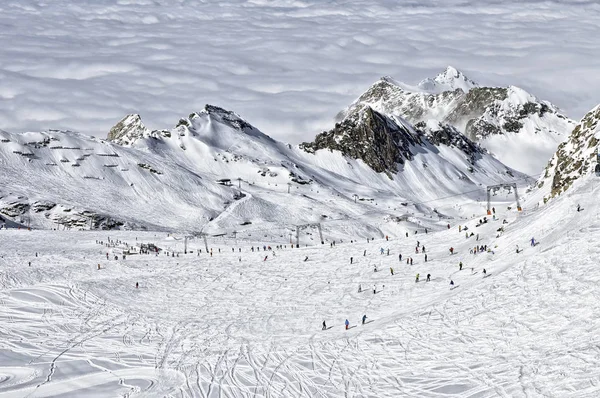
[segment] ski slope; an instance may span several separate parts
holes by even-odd
[[[495,203],[498,219],[476,227],[483,213],[470,220],[453,221],[450,229],[394,235],[369,241],[362,236],[352,243],[345,237],[332,246],[336,230],[330,229],[324,245],[315,244],[304,231],[301,241],[310,245],[291,249],[287,237],[266,232],[262,235],[212,238],[207,242],[213,256],[205,252],[203,241],[191,240],[184,255],[184,236],[165,232],[0,230],[0,397],[94,396],[195,397],[535,397],[595,397],[600,392],[600,339],[596,332],[600,324],[600,275],[595,260],[600,250],[594,243],[600,236],[599,207],[594,199],[600,192],[594,176],[577,181],[568,193],[538,209],[535,195],[525,202],[523,214],[507,210],[506,203]],[[177,256],[132,254],[122,259],[125,243],[132,246],[148,241]],[[426,247],[429,261],[414,252],[417,240]],[[493,252],[472,254],[468,251],[476,245],[487,245]],[[478,235],[466,238],[459,225]],[[532,248],[528,241],[533,237],[540,243]],[[350,320],[350,330],[344,330],[344,319]],[[406,265],[405,257],[413,257],[413,265]],[[360,325],[361,316],[367,315],[367,324]],[[492,275],[483,279],[483,267]],[[274,250],[264,251],[262,245],[271,245]],[[324,319],[329,329],[320,330]],[[579,203],[584,211],[574,211]],[[422,281],[414,283],[418,272]],[[432,282],[424,282],[428,272]],[[261,246],[253,253],[250,246]]]

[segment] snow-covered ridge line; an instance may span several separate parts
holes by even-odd
[[[374,112],[357,114],[356,123],[348,130],[350,143],[360,130],[377,140],[366,139],[363,155],[355,156],[343,145],[338,148],[316,147],[311,151],[274,140],[233,112],[209,105],[202,110],[180,119],[173,129],[149,132],[138,115],[129,115],[112,128],[106,141],[71,132],[54,131],[20,134],[3,133],[0,145],[4,187],[1,194],[6,200],[0,209],[10,220],[45,228],[111,228],[183,229],[191,231],[228,231],[251,228],[281,227],[325,220],[349,220],[365,232],[398,227],[388,223],[401,213],[410,212],[417,218],[435,216],[442,226],[445,203],[419,204],[455,195],[469,202],[474,196],[474,189],[490,182],[521,180],[523,176],[504,165],[450,127],[432,124],[416,127],[398,117],[390,117]],[[53,207],[35,212],[38,202]],[[321,192],[329,192],[339,200],[333,202]],[[407,145],[398,134],[410,139]],[[399,207],[399,198],[407,207]],[[375,218],[362,215],[376,214]],[[456,216],[461,212],[449,211]]]

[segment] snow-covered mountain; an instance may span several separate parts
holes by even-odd
[[[449,66],[445,71],[432,79],[424,79],[417,87],[400,83],[389,77],[384,77],[374,84],[353,103],[338,115],[336,119],[341,120],[350,113],[367,105],[384,114],[402,117],[412,123],[435,121],[454,126],[468,137],[491,151],[496,157],[509,166],[530,174],[537,174],[557,147],[574,127],[575,123],[560,113],[559,109],[551,103],[539,99],[524,90],[514,86],[504,87],[483,87],[467,78],[463,73]]]
[[[448,66],[445,71],[441,72],[434,78],[427,78],[421,81],[418,86],[421,90],[432,93],[438,93],[446,91],[453,91],[460,89],[465,92],[467,92],[474,87],[478,87],[477,83],[471,80],[462,73],[452,66]]]
[[[332,131],[333,138],[329,141],[321,134],[312,145],[294,146],[274,140],[236,114],[208,104],[204,109],[179,120],[173,129],[152,131],[147,129],[138,115],[128,115],[114,126],[105,140],[67,131],[51,131],[17,134],[2,132],[0,138],[0,166],[3,184],[0,193],[0,212],[5,219],[37,227],[82,228],[139,228],[214,232],[318,222],[325,220],[348,220],[356,230],[366,234],[399,227],[391,221],[399,214],[415,216],[413,223],[418,224],[427,219],[432,228],[444,224],[440,215],[457,216],[469,210],[438,202],[440,197],[457,196],[454,202],[480,200],[482,186],[494,182],[519,180],[524,183],[523,176],[503,164],[449,126],[433,124],[414,127],[399,117],[389,117],[367,108],[352,114]],[[362,138],[360,152],[350,146]],[[341,139],[338,147],[329,144]]]
[[[456,169],[459,173],[464,170],[465,162],[457,166],[455,156],[462,156],[467,165],[467,170],[471,172],[479,171],[485,173],[491,171],[512,174],[511,170],[492,157],[482,148],[474,143],[451,126],[438,123],[420,123],[415,126],[410,125],[407,121],[397,116],[387,116],[374,110],[369,106],[355,108],[331,130],[318,135],[314,142],[301,144],[303,149],[312,153],[321,150],[339,151],[345,156],[361,160],[377,172],[387,172],[391,179],[392,174],[402,170],[402,166],[408,161],[412,161],[418,153],[425,159],[422,163],[422,168],[427,168],[428,163],[441,165],[446,170]],[[452,154],[452,158],[447,158],[444,150],[439,150],[442,146]],[[487,163],[482,167],[478,164],[478,160],[486,158]]]
[[[560,144],[555,154],[549,161],[544,174],[540,179],[538,187],[542,189],[545,195],[544,201],[561,194],[568,190],[575,181],[588,174],[600,172],[598,164],[598,154],[600,139],[600,105],[598,105],[584,116],[574,129],[566,141]]]

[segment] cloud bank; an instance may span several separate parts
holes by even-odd
[[[501,1],[445,0],[421,1],[397,0],[207,0],[6,0],[0,3],[0,129],[15,131],[66,128],[104,137],[111,126],[127,113],[140,113],[150,129],[172,127],[179,118],[210,103],[235,111],[269,135],[293,143],[312,139],[316,133],[332,126],[334,116],[381,76],[388,75],[411,84],[453,65],[480,83],[494,85],[517,85],[560,106],[567,115],[577,119],[600,101],[600,26],[600,6],[594,1]]]

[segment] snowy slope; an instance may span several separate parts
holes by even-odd
[[[600,274],[594,259],[599,253],[593,242],[600,238],[600,208],[595,199],[600,191],[590,175],[576,181],[570,191],[542,208],[518,214],[495,202],[497,219],[477,227],[480,211],[474,219],[453,222],[450,229],[366,241],[354,235],[354,243],[333,234],[326,237],[329,244],[290,249],[288,237],[268,232],[259,236],[209,238],[212,255],[206,253],[203,241],[190,241],[185,255],[183,234],[121,231],[100,232],[0,230],[0,317],[3,337],[0,341],[0,397],[27,396],[127,396],[344,397],[532,397],[596,397],[600,380],[595,368],[600,359],[598,345]],[[132,254],[121,260],[122,252],[151,241],[162,249],[160,256]],[[257,252],[249,249],[262,244],[286,248]],[[428,261],[414,251],[418,241],[427,248]],[[486,245],[492,251],[475,254],[468,252],[476,245]],[[475,234],[466,239],[460,225]],[[581,203],[585,212],[575,212],[574,203]],[[540,243],[533,248],[528,243],[532,236]],[[344,330],[344,319],[350,320],[350,330]],[[403,260],[409,256],[414,259],[412,267]],[[367,315],[367,324],[361,325],[361,316]],[[324,319],[329,329],[320,330]],[[458,287],[451,291],[450,280]],[[490,276],[483,279],[483,268]]]
[[[532,175],[538,174],[557,147],[574,128],[575,123],[560,113],[559,109],[551,103],[539,99],[522,89],[513,86],[505,87],[483,87],[467,78],[463,73],[449,66],[447,70],[432,79],[425,79],[416,87],[400,83],[389,77],[384,77],[374,84],[346,109],[338,115],[338,121],[359,108],[369,106],[383,114],[400,116],[412,123],[434,121],[450,124],[489,150],[501,161],[511,167]]]
[[[483,151],[467,153],[452,141],[430,141],[426,134],[399,119],[389,122],[419,138],[419,144],[408,147],[410,161],[402,163],[393,174],[377,171],[362,159],[345,156],[344,152],[324,150],[308,153],[301,148],[275,141],[234,113],[208,104],[203,110],[183,118],[170,130],[148,131],[137,114],[126,117],[112,129],[109,136],[115,143],[71,132],[55,131],[22,134],[0,133],[0,157],[3,183],[0,193],[0,211],[4,218],[26,225],[47,228],[116,228],[200,231],[216,234],[237,230],[277,228],[327,220],[354,219],[353,233],[382,236],[386,230],[403,230],[425,222],[433,227],[445,225],[444,217],[460,217],[471,212],[469,205],[461,208],[461,204],[482,198],[483,185],[514,180],[526,186],[527,180]],[[416,220],[411,224],[389,221],[408,213]],[[447,196],[454,196],[454,202],[435,202]]]

